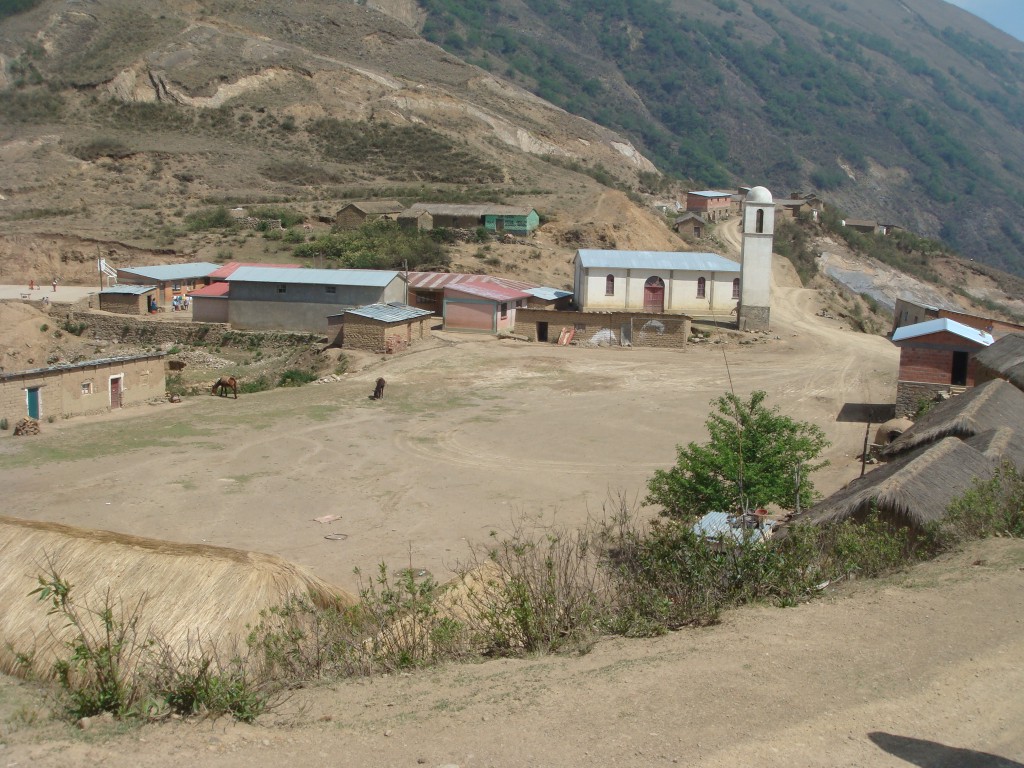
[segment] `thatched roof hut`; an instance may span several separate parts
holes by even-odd
[[[1024,334],[1015,333],[1007,335],[999,339],[987,348],[979,352],[975,357],[978,377],[982,379],[999,378],[1007,380],[1019,389],[1024,390]]]
[[[953,501],[971,487],[976,479],[989,479],[995,468],[995,462],[965,442],[953,437],[949,437],[921,452],[906,456],[879,467],[818,504],[809,511],[806,520],[818,524],[838,522],[848,519],[864,520],[874,508],[880,516],[900,525],[919,528],[942,518]]]
[[[968,438],[1000,427],[1009,427],[1024,435],[1024,393],[1006,381],[997,379],[990,381],[935,406],[910,429],[905,432],[881,452],[884,457],[892,458],[906,454],[946,437]]]
[[[1000,427],[1002,428],[987,431],[965,440],[966,443],[997,463],[1008,461],[1018,468],[1024,467],[1024,433],[1010,427]]]
[[[130,611],[142,600],[140,628],[183,655],[199,641],[205,650],[228,654],[244,648],[248,626],[257,624],[260,611],[284,603],[289,596],[302,595],[320,605],[355,603],[355,597],[330,585],[301,568],[272,555],[204,545],[190,545],[0,516],[0,672],[20,672],[16,653],[33,654],[33,671],[49,675],[55,659],[66,654],[61,641],[70,635],[62,617],[46,615],[49,606],[30,593],[51,567],[72,586],[72,598],[81,608],[102,609],[108,589],[115,606]]]

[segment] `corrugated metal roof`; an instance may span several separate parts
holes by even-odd
[[[308,269],[304,268],[283,270],[263,267],[240,267],[228,278],[226,282],[252,282],[263,283],[382,287],[386,286],[400,275],[397,271],[376,270],[320,269]]]
[[[525,207],[490,204],[448,204],[414,203],[405,212],[408,216],[420,211],[425,211],[433,215],[468,216],[501,215],[510,215],[527,216],[536,209],[529,207]]]
[[[222,281],[213,283],[208,286],[189,292],[189,295],[193,297],[212,298],[228,298],[230,286],[227,282]]]
[[[489,275],[456,273],[420,272],[408,272],[409,288],[423,290],[441,290],[448,286],[466,283],[472,284],[477,283],[481,284],[496,283],[508,287],[526,291],[532,288],[539,287],[536,284],[507,278],[494,277]]]
[[[748,528],[739,523],[735,517],[723,512],[709,512],[694,524],[692,529],[695,534],[705,538],[717,540],[730,539],[736,543],[741,544],[748,540],[763,541],[771,537],[773,528],[771,521],[766,521],[763,528],[752,527]]]
[[[405,206],[398,201],[390,200],[374,200],[370,201],[357,201],[349,203],[340,209],[339,213],[349,208],[355,208],[364,213],[373,214],[399,213],[405,210]]]
[[[526,288],[526,292],[537,298],[544,300],[555,300],[567,297],[574,295],[571,291],[566,291],[548,287],[541,286],[536,288]]]
[[[167,353],[159,352],[143,355],[125,356],[102,358],[92,360],[13,372],[0,373],[0,380],[7,380],[27,376],[34,376],[44,373],[56,371],[65,371],[113,364],[151,358],[163,358]]]
[[[463,283],[447,286],[446,291],[454,291],[498,301],[504,301],[529,298],[530,294],[526,292],[494,282],[490,283]]]
[[[386,303],[377,303],[349,310],[344,314],[352,314],[388,323],[410,321],[428,315],[433,315],[431,311],[412,307],[400,302]]]
[[[296,264],[253,263],[246,263],[233,261],[226,264],[208,275],[212,280],[221,280],[225,279],[234,273],[239,267],[257,267],[282,269],[289,268],[300,268],[300,265]]]
[[[118,268],[118,272],[123,272],[160,282],[206,277],[219,268],[219,265],[205,262],[194,263]]]
[[[141,295],[150,291],[156,290],[157,286],[153,285],[135,285],[127,284],[121,285],[111,286],[100,291],[100,295],[117,294]]]
[[[649,269],[712,272],[741,272],[741,265],[720,255],[709,253],[686,252],[626,251],[591,249],[582,249],[577,252],[577,257],[585,268]]]
[[[700,191],[694,191],[688,192],[688,194],[703,197],[729,197],[731,198],[734,193],[730,191],[702,190]]]
[[[892,334],[892,341],[895,343],[941,332],[950,332],[967,340],[987,347],[995,341],[992,335],[948,318],[936,318],[923,322],[900,327]]]

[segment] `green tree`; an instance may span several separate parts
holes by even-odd
[[[729,392],[711,402],[717,408],[705,422],[711,439],[706,445],[691,444],[677,446],[677,464],[669,470],[658,470],[649,482],[646,503],[661,505],[665,517],[696,517],[711,511],[736,512],[765,506],[772,503],[786,509],[795,508],[798,495],[801,506],[810,505],[816,494],[809,475],[829,462],[816,460],[829,443],[821,429],[813,424],[794,420],[764,406],[765,391],[756,391],[746,401]]]

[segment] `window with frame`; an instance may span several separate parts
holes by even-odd
[[[732,299],[740,299],[740,278],[734,278],[732,285]]]
[[[500,308],[500,315],[501,319],[506,319],[508,314],[508,303],[501,303]]]
[[[700,276],[697,281],[697,285],[696,298],[705,298],[706,294],[706,278]]]
[[[278,284],[277,289],[277,293],[281,294],[286,293],[287,287],[286,285],[282,284]]]
[[[605,290],[606,296],[610,296],[614,295],[615,289],[615,279],[614,275],[609,274],[606,278],[606,285]]]
[[[93,386],[92,381],[86,381],[81,383],[81,395],[85,396],[93,394]]]
[[[337,290],[336,291],[336,286],[325,286],[325,292],[328,294],[336,294]]]
[[[172,285],[172,291],[179,292],[181,289],[181,283],[179,282],[173,282]]]

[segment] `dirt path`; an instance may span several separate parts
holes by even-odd
[[[604,640],[585,656],[492,661],[296,691],[284,707],[252,727],[223,721],[148,726],[122,735],[101,726],[83,734],[58,724],[25,723],[38,704],[27,685],[0,680],[0,715],[6,716],[5,765],[140,767],[199,765],[227,768],[288,765],[415,766],[648,766],[697,765],[709,768],[819,766],[893,767],[907,764],[985,768],[1020,766],[1024,756],[1024,671],[1018,661],[1024,649],[1024,543],[997,539],[883,582],[848,586],[841,592],[795,609],[754,607],[728,613],[718,627],[683,631],[652,640]]]

